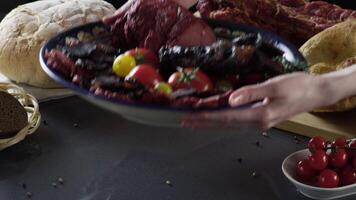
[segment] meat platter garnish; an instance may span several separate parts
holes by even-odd
[[[142,104],[151,104],[169,107],[188,108],[214,108],[227,107],[229,97],[232,91],[245,85],[259,83],[277,75],[297,71],[307,70],[306,63],[300,62],[289,62],[282,51],[273,42],[265,41],[259,33],[246,33],[236,30],[230,30],[223,27],[218,27],[213,30],[204,20],[195,17],[185,8],[170,0],[137,0],[128,2],[126,6],[119,9],[113,17],[104,19],[105,25],[95,28],[91,31],[79,33],[75,36],[68,37],[54,48],[46,51],[45,56],[45,61],[50,68],[80,87],[96,95],[123,102]],[[148,13],[158,19],[164,15],[152,7],[156,6],[165,6],[166,15],[175,15],[160,24],[142,24],[143,14]],[[157,31],[158,27],[162,31]]]

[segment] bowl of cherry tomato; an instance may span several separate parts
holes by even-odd
[[[339,138],[333,141],[326,141],[322,136],[317,136],[310,139],[307,149],[298,151],[290,155],[283,161],[282,170],[285,176],[295,185],[299,192],[308,197],[314,199],[322,199],[324,200],[335,199],[356,194],[356,140],[348,140],[341,138]]]

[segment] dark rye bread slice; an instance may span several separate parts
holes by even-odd
[[[3,139],[10,138],[14,136],[22,129],[28,124],[28,119],[26,111],[17,99],[16,99],[11,95],[5,92],[0,91],[0,139]]]

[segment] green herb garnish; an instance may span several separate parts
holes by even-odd
[[[292,62],[291,62],[288,60],[283,56],[277,56],[273,58],[273,60],[278,62],[282,64],[284,67],[285,73],[290,73],[299,71],[303,71],[307,72],[308,70],[308,66],[306,62],[297,60],[298,61]]]

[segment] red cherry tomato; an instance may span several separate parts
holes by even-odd
[[[299,179],[303,181],[310,181],[315,176],[316,172],[310,167],[309,163],[310,162],[306,159],[298,162],[296,170],[296,174]]]
[[[313,170],[317,170],[319,171],[323,170],[327,167],[328,163],[328,158],[326,152],[322,150],[316,150],[314,154],[310,156],[309,156],[308,160],[310,165]]]
[[[158,58],[154,52],[149,49],[143,48],[134,48],[136,49],[132,49],[125,52],[125,55],[129,55],[135,58],[137,64],[150,64],[154,66],[154,67],[158,66],[159,63]]]
[[[356,170],[356,155],[354,155],[352,159],[352,165]]]
[[[351,149],[347,149],[348,156],[349,158],[353,158],[354,155],[356,155],[356,140],[353,140],[350,144],[350,148],[353,148]]]
[[[352,184],[356,183],[356,171],[352,166],[348,165],[347,166],[343,168],[340,174],[340,180],[342,186],[343,184],[343,186]]]
[[[168,82],[172,87],[174,90],[183,89],[194,89],[199,92],[204,92],[213,90],[213,86],[212,82],[208,76],[203,72],[197,68],[193,69],[194,68],[183,68],[185,69],[180,69],[169,77]]]
[[[317,184],[318,187],[327,188],[334,188],[338,186],[339,184],[339,178],[338,174],[334,171],[329,169],[326,169],[322,171],[318,177]]]
[[[135,80],[148,87],[152,88],[156,85],[155,84],[162,81],[162,77],[160,75],[152,65],[146,64],[141,64],[132,69],[130,73],[126,76],[126,80]]]
[[[330,155],[330,159],[329,161],[330,165],[336,168],[340,168],[344,167],[347,163],[348,159],[347,153],[346,153],[345,149],[339,149],[335,151],[337,152],[332,152]]]
[[[347,142],[346,139],[342,138],[338,138],[332,142],[332,146],[334,147],[345,148],[347,146]]]
[[[321,150],[325,149],[326,145],[325,139],[324,138],[320,136],[315,136],[317,137],[314,137],[309,140],[308,147],[311,153],[315,152],[317,150]]]

